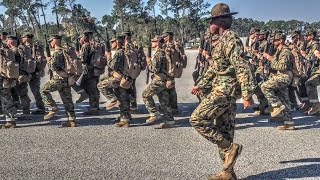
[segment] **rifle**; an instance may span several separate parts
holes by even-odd
[[[152,54],[151,50],[152,51],[151,47],[152,49],[151,44],[151,32],[149,35],[149,44],[147,52],[147,57],[150,58],[151,58],[151,52]],[[146,77],[147,75],[146,80],[146,84],[149,84],[149,80],[150,72],[149,66],[147,64],[146,73]]]
[[[111,45],[109,39],[108,29],[106,27],[106,39],[107,37],[106,46],[106,50],[107,52],[111,52]]]

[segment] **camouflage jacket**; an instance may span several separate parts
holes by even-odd
[[[123,74],[124,72],[125,55],[124,49],[122,48],[118,48],[120,49],[117,49],[114,55],[107,60],[107,65],[111,70],[119,72]]]
[[[253,94],[256,87],[256,83],[249,62],[242,57],[244,57],[244,53],[242,41],[238,37],[232,30],[226,30],[219,39],[217,44],[212,53],[212,63],[208,71],[208,77],[204,77],[200,80],[199,84],[206,84],[206,81],[210,81],[210,76],[212,79],[213,73],[215,76],[213,83],[212,93],[215,95],[224,95],[239,98],[242,96],[243,99],[247,100],[251,98]]]
[[[19,74],[22,75],[28,75],[28,73],[24,71],[22,67],[23,67],[23,62],[24,64],[23,60],[23,56],[22,58],[23,51],[19,48],[17,47],[13,47],[12,50],[13,51],[15,55],[15,59],[18,64],[19,62]]]
[[[277,71],[292,71],[293,69],[293,64],[294,58],[292,54],[290,49],[285,45],[280,49],[282,50],[277,50],[274,56],[274,60],[271,63],[271,69]]]
[[[90,52],[91,52],[91,48],[90,43],[87,42],[85,43],[81,46],[80,52],[80,56],[81,62],[84,64],[88,64],[86,65],[90,64],[91,57]]]
[[[151,72],[155,74],[159,74],[160,73],[165,75],[169,74],[168,73],[167,61],[164,49],[160,48],[158,49],[157,49],[152,59],[151,63],[149,67]]]
[[[306,53],[305,59],[308,61],[312,61],[317,60],[316,55],[315,57],[314,53],[316,50],[320,50],[319,47],[320,49],[319,42],[317,41],[312,41],[307,44]]]
[[[49,63],[49,66],[50,70],[55,71],[64,71],[66,67],[65,62],[65,58],[63,52],[63,48],[59,48],[55,49],[52,55],[51,59]]]

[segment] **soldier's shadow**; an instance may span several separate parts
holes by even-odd
[[[252,175],[248,177],[244,178],[245,180],[266,179],[289,179],[302,178],[300,179],[309,178],[319,178],[320,176],[320,158],[308,158],[304,159],[301,159],[289,161],[284,161],[280,162],[281,164],[290,163],[310,163],[306,165],[301,165],[299,166],[282,169],[271,171],[260,173],[261,174]]]

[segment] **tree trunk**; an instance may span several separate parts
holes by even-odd
[[[57,11],[57,0],[53,0],[54,4],[55,12],[56,20],[57,28],[60,29],[59,17]]]

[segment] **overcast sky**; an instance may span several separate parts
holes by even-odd
[[[311,22],[320,21],[320,0],[219,0],[221,1],[205,0],[211,4],[210,8],[207,10],[210,10],[213,5],[219,2],[223,2],[227,3],[232,11],[236,11],[240,13],[235,17],[250,18],[257,20],[268,21],[271,19],[274,20],[289,20],[293,19],[306,21]],[[113,7],[113,0],[77,0],[76,2],[81,4],[91,12],[93,16],[99,19],[106,14],[110,14]],[[52,16],[49,10],[47,13],[48,19],[54,20],[53,15]],[[0,11],[4,11],[4,9],[0,7]],[[43,0],[45,2],[49,0]]]

